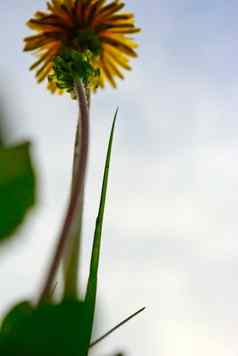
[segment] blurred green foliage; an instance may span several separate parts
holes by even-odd
[[[26,214],[35,202],[36,194],[36,181],[30,151],[30,144],[27,142],[11,147],[1,147],[0,150],[0,241],[5,239],[13,234],[18,226],[21,224]]]
[[[85,312],[84,303],[76,300],[62,302],[58,304],[42,304],[34,308],[27,303],[22,303],[13,308],[5,319],[2,326],[0,342],[0,355],[11,356],[50,356],[54,355],[61,356],[83,356],[87,355],[88,347],[85,335],[86,331],[85,326],[85,320],[86,316]]]

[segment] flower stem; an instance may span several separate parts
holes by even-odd
[[[84,186],[81,197],[80,204],[77,210],[77,217],[74,230],[71,231],[71,235],[67,244],[64,255],[63,263],[64,285],[64,289],[63,293],[65,298],[72,298],[77,297],[78,292],[78,281],[79,261],[82,230],[83,209],[84,203]],[[74,190],[75,183],[77,176],[77,169],[80,155],[79,142],[80,133],[79,132],[80,126],[79,128],[80,119],[77,128],[76,135],[74,153],[73,168],[72,181],[72,185],[71,189]]]
[[[83,188],[82,196],[79,208],[77,214],[77,223],[75,224],[75,228],[72,232],[69,240],[68,246],[65,251],[64,261],[63,265],[64,273],[64,289],[63,293],[65,299],[70,298],[74,298],[80,295],[80,286],[78,286],[79,262],[81,247],[82,225],[83,220],[84,198],[84,190]],[[75,141],[74,156],[73,163],[72,186],[72,190],[75,185],[76,176],[80,153],[80,146],[79,144],[81,139],[80,126],[80,118],[79,118],[77,126]],[[86,88],[86,93],[88,108],[89,111],[90,109],[91,94],[89,88]]]
[[[81,243],[82,227],[83,204],[84,198],[82,197],[80,206],[79,207],[77,217],[77,225],[74,230],[71,234],[69,241],[65,250],[63,263],[64,273],[64,289],[63,291],[64,299],[72,298],[76,298],[79,293],[78,282],[79,260]]]
[[[48,300],[52,285],[60,263],[64,255],[68,242],[72,236],[72,232],[76,230],[76,226],[78,226],[78,213],[77,213],[82,205],[82,200],[86,173],[88,153],[89,137],[89,113],[85,89],[79,79],[75,83],[75,90],[77,95],[79,106],[79,129],[78,131],[79,137],[77,138],[79,143],[79,152],[78,167],[75,167],[74,171],[75,177],[72,186],[70,199],[62,227],[52,261],[49,267],[48,273],[40,295],[39,302],[40,303]]]

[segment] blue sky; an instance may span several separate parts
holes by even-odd
[[[147,311],[98,347],[97,355],[105,355],[119,348],[127,351],[127,355],[192,356],[202,355],[234,356],[238,353],[237,338],[238,316],[237,307],[238,289],[236,283],[238,272],[238,227],[237,223],[238,193],[237,143],[238,81],[237,57],[238,49],[238,2],[173,0],[147,1],[138,0],[127,4],[128,8],[135,11],[138,24],[144,31],[137,37],[140,44],[139,57],[133,64],[134,69],[119,86],[118,91],[106,90],[94,97],[91,118],[91,149],[85,218],[83,268],[83,280],[87,275],[87,265],[91,240],[98,203],[102,170],[107,138],[115,108],[119,105],[120,111],[115,140],[103,240],[103,247],[100,271],[99,310],[102,311],[100,330],[104,331],[141,306],[147,305]],[[52,251],[66,203],[70,178],[71,156],[77,109],[69,97],[53,97],[41,86],[36,85],[33,74],[27,71],[33,57],[22,52],[22,38],[30,33],[23,24],[35,10],[44,8],[44,1],[13,0],[0,3],[0,10],[4,15],[1,21],[0,41],[4,52],[0,59],[1,96],[5,101],[5,109],[9,126],[18,123],[10,140],[32,138],[34,153],[39,173],[39,204],[24,227],[18,232],[24,244],[11,243],[11,249],[4,249],[1,255],[0,279],[2,283],[0,310],[4,311],[14,301],[36,294],[44,274],[45,265]]]

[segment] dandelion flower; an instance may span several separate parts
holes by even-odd
[[[114,0],[110,2],[106,0],[52,0],[47,2],[48,12],[39,11],[26,23],[30,28],[38,33],[24,39],[25,43],[24,51],[34,51],[38,57],[37,61],[30,67],[31,70],[36,69],[36,77],[38,82],[42,82],[46,78],[53,74],[53,61],[61,52],[62,48],[69,48],[80,52],[91,51],[93,55],[92,64],[94,68],[100,70],[100,75],[98,83],[99,87],[103,88],[106,81],[110,83],[112,87],[116,87],[116,77],[123,79],[122,69],[130,70],[129,59],[137,56],[136,50],[137,44],[129,35],[141,31],[134,25],[134,14],[122,11],[125,4],[119,0]],[[54,93],[57,89],[57,84],[53,81],[49,81],[48,88]]]

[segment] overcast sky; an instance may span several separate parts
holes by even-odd
[[[104,229],[100,273],[99,301],[98,308],[101,313],[97,333],[101,334],[129,314],[144,306],[148,307],[144,313],[105,341],[95,351],[95,355],[105,355],[117,349],[125,350],[128,356],[206,356],[235,356],[238,352],[237,334],[238,324],[238,219],[238,185],[237,146],[238,78],[238,4],[236,0],[191,1],[187,0],[127,1],[127,9],[135,11],[138,24],[144,31],[137,36],[140,44],[139,57],[133,64],[134,69],[119,86],[118,90],[107,89],[93,97],[91,120],[91,148],[89,174],[87,187],[84,237],[83,280],[87,277],[88,261],[99,197],[106,145],[114,111],[120,107],[115,138]],[[9,128],[14,127],[10,141],[28,139],[33,140],[33,150],[39,176],[39,203],[18,234],[21,243],[13,242],[10,247],[2,249],[0,267],[1,293],[0,308],[2,312],[16,301],[36,295],[55,242],[68,197],[74,133],[77,110],[76,104],[67,97],[51,96],[42,86],[37,85],[28,68],[33,59],[31,55],[22,53],[22,38],[30,33],[24,24],[34,11],[46,8],[44,0],[11,0],[0,2],[1,19],[0,96],[3,101]]]

